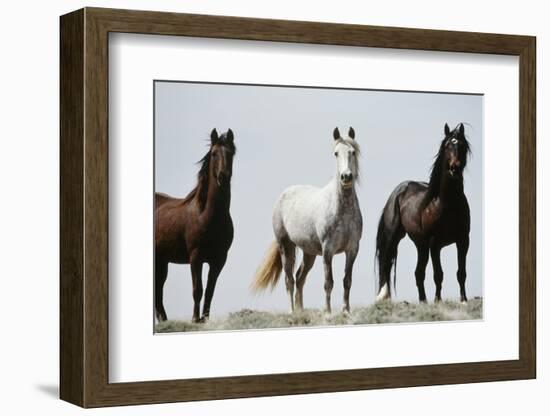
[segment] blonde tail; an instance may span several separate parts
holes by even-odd
[[[281,274],[282,268],[282,263],[278,244],[275,240],[271,245],[264,260],[257,270],[253,281],[250,288],[254,292],[259,292],[265,290],[269,285],[272,291],[277,284]]]

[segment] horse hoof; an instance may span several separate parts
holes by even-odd
[[[386,284],[384,284],[382,288],[380,290],[376,298],[376,302],[380,302],[389,299],[391,299],[391,296],[389,286]]]
[[[193,320],[194,323],[203,324],[207,322],[208,321],[208,317],[203,316],[203,317],[198,318]]]

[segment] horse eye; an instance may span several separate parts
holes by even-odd
[[[335,152],[334,155],[337,156],[338,156],[338,152]]]
[[[352,151],[351,153],[354,157],[355,155],[355,151]]]

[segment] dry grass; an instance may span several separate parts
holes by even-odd
[[[201,324],[193,323],[189,321],[166,321],[156,325],[156,332],[166,333],[172,332],[207,331],[211,330],[220,331],[277,328],[322,326],[402,323],[438,321],[473,320],[482,319],[483,303],[482,298],[475,298],[464,304],[453,301],[445,301],[438,303],[423,304],[404,302],[383,302],[364,307],[354,307],[349,315],[341,312],[334,312],[330,315],[326,315],[323,311],[316,309],[307,309],[301,312],[293,314],[250,310],[246,309],[231,313],[224,317],[210,319],[208,322]]]

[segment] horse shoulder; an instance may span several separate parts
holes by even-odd
[[[402,224],[405,230],[413,240],[419,235],[421,235],[431,228],[440,216],[440,206],[436,198],[426,202],[426,197],[428,189],[428,185],[423,182],[407,181],[400,184],[396,189],[396,193],[395,197],[397,201]]]
[[[355,228],[358,232],[360,238],[362,234],[363,228],[363,219],[360,207],[358,200],[357,200],[355,204],[355,210],[354,215],[355,213],[354,220],[354,224],[353,224]]]
[[[469,235],[470,227],[470,209],[469,204],[465,195],[462,195],[457,204],[454,215],[455,217],[453,222],[456,224],[458,229],[463,232]]]
[[[297,220],[302,221],[307,221],[308,218],[312,216],[312,207],[318,207],[317,197],[319,188],[305,185],[296,185],[286,189],[283,193],[282,193],[277,202],[275,207],[274,214],[280,216],[284,222]]]

